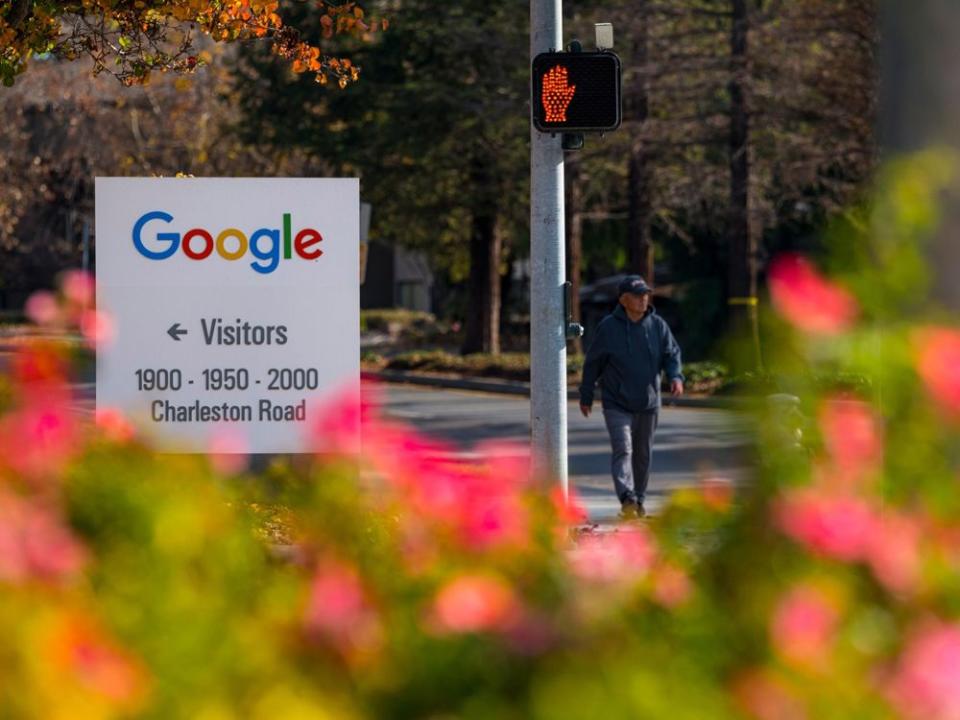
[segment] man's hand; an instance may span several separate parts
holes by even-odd
[[[678,397],[683,395],[684,390],[684,386],[682,380],[678,379],[673,379],[671,382],[671,393],[673,397]]]
[[[581,402],[580,406],[580,410],[582,414],[585,418],[590,416],[592,410],[592,406],[583,404]]]

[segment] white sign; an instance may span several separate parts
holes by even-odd
[[[96,178],[97,304],[114,321],[113,337],[97,348],[97,406],[122,409],[162,449],[175,452],[204,452],[216,445],[220,452],[289,453],[308,451],[323,399],[341,395],[359,403],[359,182],[355,179],[199,179]]]

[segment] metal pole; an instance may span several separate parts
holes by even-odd
[[[564,182],[563,153],[560,136],[551,137],[534,129],[531,125],[531,436],[534,473],[555,479],[566,496],[568,488],[567,459],[566,339],[563,308],[564,256]],[[562,0],[531,0],[531,58],[542,52],[562,49]]]

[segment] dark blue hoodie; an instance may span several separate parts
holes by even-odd
[[[592,405],[595,384],[599,377],[601,383],[603,408],[609,407],[633,413],[654,411],[660,407],[660,372],[665,371],[669,379],[683,379],[681,368],[681,351],[666,322],[658,316],[651,306],[638,322],[630,322],[623,307],[619,306],[600,322],[585,358],[580,394],[580,404],[588,406]]]

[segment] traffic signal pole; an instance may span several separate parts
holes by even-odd
[[[565,249],[564,242],[564,162],[561,136],[536,131],[531,124],[531,260],[530,320],[531,324],[531,446],[534,471],[538,477],[547,476],[557,481],[565,497],[568,491],[567,440],[566,330],[564,312]],[[531,60],[540,53],[562,49],[562,0],[531,0]]]

